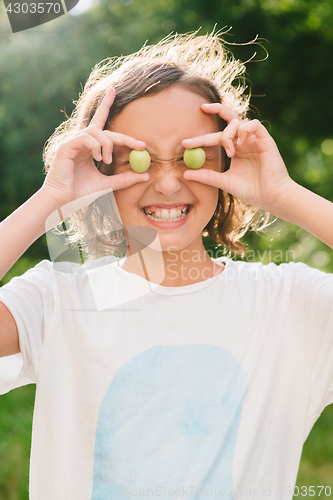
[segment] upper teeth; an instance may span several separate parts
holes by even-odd
[[[181,211],[179,210],[171,209],[170,212],[166,209],[164,209],[160,212],[161,211],[155,211],[156,217],[160,217],[164,219],[173,219],[177,217],[177,216],[180,217],[181,215]]]
[[[170,211],[167,209],[163,209],[160,211],[156,210],[155,213],[155,217],[161,219],[165,220],[174,219],[181,217],[183,215],[185,215],[187,210],[188,210],[188,205],[181,210],[171,209]],[[153,212],[146,209],[144,209],[144,210],[146,214],[151,216]]]

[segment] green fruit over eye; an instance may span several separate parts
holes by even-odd
[[[132,150],[129,155],[129,162],[131,167],[134,172],[138,173],[142,173],[146,171],[149,167],[151,162],[151,159],[149,154],[147,150]]]
[[[201,148],[194,148],[192,149],[186,149],[183,156],[184,161],[186,166],[191,169],[197,169],[201,168],[204,164],[206,159],[206,155],[203,149]]]

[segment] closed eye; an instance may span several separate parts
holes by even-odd
[[[206,151],[208,150],[205,150],[206,156],[206,161],[208,158],[208,160],[212,159],[216,159],[216,154],[210,149],[211,150]]]
[[[122,166],[128,164],[129,164],[129,160],[127,157],[127,160],[121,160],[121,161],[115,158],[114,161],[114,163],[118,166]]]

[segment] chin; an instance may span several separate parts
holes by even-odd
[[[177,241],[173,238],[168,239],[160,238],[160,242],[161,250],[164,252],[176,252],[181,251],[185,249],[189,246],[191,242],[189,241]]]

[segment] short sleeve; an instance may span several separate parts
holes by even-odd
[[[291,313],[296,313],[297,322],[295,327],[300,343],[300,351],[304,357],[305,367],[309,375],[309,408],[308,415],[309,419],[315,421],[325,407],[333,402],[333,274],[326,273],[310,267],[302,263],[292,263],[293,275],[290,302]]]
[[[0,300],[9,310],[14,318],[17,325],[19,335],[20,353],[12,356],[0,358],[0,394],[3,394],[17,387],[33,383],[37,381],[39,362],[47,323],[49,324],[54,314],[53,297],[52,265],[49,261],[45,260],[21,276],[13,278],[10,282],[0,288]]]

